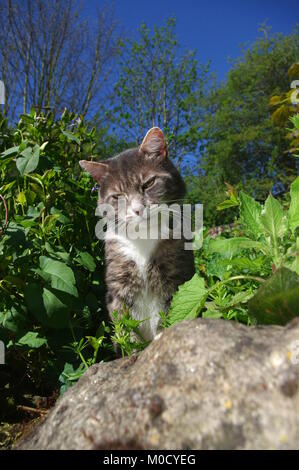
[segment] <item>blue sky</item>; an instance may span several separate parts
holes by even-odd
[[[235,58],[240,54],[240,45],[246,43],[252,43],[258,35],[258,25],[265,21],[272,26],[272,32],[290,33],[299,21],[299,5],[298,0],[146,0],[114,0],[115,14],[127,34],[136,38],[139,25],[144,19],[148,26],[164,24],[167,17],[174,15],[177,19],[177,34],[180,44],[188,49],[197,49],[199,60],[204,63],[211,59],[211,70],[216,73],[218,79],[223,80],[229,68],[228,57]],[[103,5],[103,0],[85,0],[84,13],[88,16],[93,17],[97,7]]]

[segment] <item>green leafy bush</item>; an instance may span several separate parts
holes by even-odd
[[[299,177],[291,184],[289,208],[285,211],[279,201],[270,194],[263,206],[242,191],[238,198],[231,187],[228,192],[229,198],[218,206],[220,210],[238,205],[240,210],[240,218],[234,233],[228,239],[223,236],[213,239],[208,235],[204,240],[203,248],[196,256],[197,272],[192,279],[181,286],[173,298],[168,317],[163,317],[163,326],[168,326],[184,319],[191,319],[200,315],[206,317],[234,319],[246,323],[285,324],[299,313]]]
[[[84,368],[109,354],[109,342],[105,343],[102,334],[96,334],[94,340],[90,339],[104,318],[103,245],[94,235],[96,198],[91,191],[91,181],[79,168],[78,161],[93,153],[95,130],[89,130],[75,115],[65,112],[59,121],[54,121],[52,115],[38,115],[33,111],[28,115],[22,115],[15,129],[9,128],[5,119],[0,117],[0,193],[6,200],[8,212],[8,225],[0,237],[0,337],[6,345],[7,370],[12,377],[26,375],[35,387],[47,388],[55,383],[67,364],[75,370],[82,364],[82,352],[73,345],[83,341],[88,359],[83,362]],[[102,353],[94,355],[96,341],[106,348],[101,348]],[[4,206],[0,202],[0,220],[4,220]],[[66,349],[67,344],[72,344],[74,348]]]

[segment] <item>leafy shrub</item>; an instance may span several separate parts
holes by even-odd
[[[231,187],[228,192],[230,198],[219,205],[219,210],[239,205],[240,217],[236,231],[228,239],[223,236],[213,239],[209,235],[205,238],[202,250],[196,256],[197,272],[192,279],[181,286],[173,298],[168,317],[162,316],[164,326],[168,326],[184,319],[191,319],[200,315],[207,317],[233,319],[249,324],[254,323],[266,323],[283,324],[299,314],[299,177],[291,184],[289,209],[285,212],[279,201],[270,194],[263,206],[241,191],[239,199]]]
[[[35,387],[47,388],[50,382],[55,383],[67,363],[75,371],[82,362],[82,343],[89,359],[83,362],[84,367],[95,361],[103,359],[112,349],[102,336],[108,336],[108,331],[97,332],[93,339],[90,335],[95,332],[104,318],[103,245],[94,235],[96,196],[91,191],[90,179],[79,168],[78,161],[93,153],[95,130],[89,130],[75,115],[65,112],[59,121],[54,121],[52,115],[38,115],[33,111],[28,115],[22,115],[15,129],[8,128],[7,121],[0,117],[0,191],[6,201],[8,212],[8,225],[0,237],[0,337],[6,345],[6,361],[11,375],[29,378]],[[4,220],[4,207],[0,202],[0,220]],[[104,348],[100,356],[95,341]],[[66,348],[71,343],[71,349]]]

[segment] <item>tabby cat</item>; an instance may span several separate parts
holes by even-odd
[[[152,340],[158,332],[160,320],[159,312],[168,310],[172,297],[178,286],[191,278],[194,273],[193,253],[184,249],[185,239],[166,239],[160,234],[155,240],[150,237],[131,239],[124,230],[120,234],[109,229],[109,214],[108,217],[108,226],[105,238],[106,275],[107,295],[106,300],[109,313],[112,319],[115,311],[120,314],[128,307],[132,317],[142,321],[139,327],[142,337],[147,340]],[[98,205],[109,204],[114,210],[118,226],[125,227],[132,222],[138,226],[148,220],[152,205],[177,202],[181,204],[185,195],[185,184],[178,171],[168,157],[168,152],[163,133],[157,126],[149,130],[139,147],[127,150],[112,158],[101,162],[80,161],[81,167],[91,174],[100,187]],[[118,203],[121,197],[126,203],[125,211],[120,213]]]

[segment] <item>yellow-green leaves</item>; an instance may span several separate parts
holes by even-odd
[[[24,191],[20,191],[16,199],[16,202],[22,205],[26,205],[27,200],[26,199],[26,193]]]
[[[228,197],[228,199],[224,200],[224,201],[217,205],[217,210],[220,211],[224,210],[229,208],[238,206],[240,203],[239,199],[235,190],[234,187],[227,183],[226,182],[227,189],[226,194]]]

